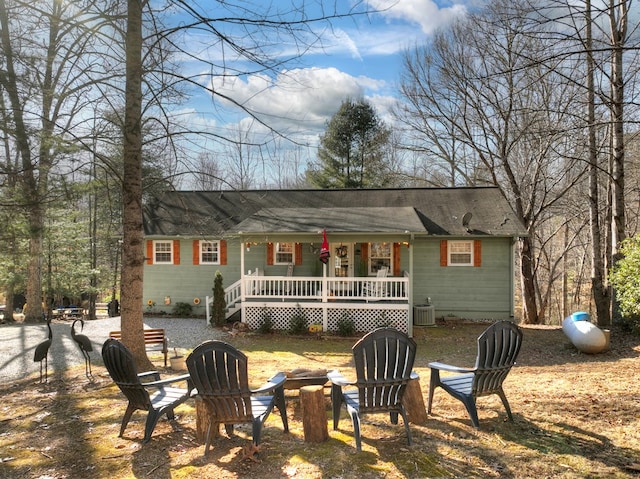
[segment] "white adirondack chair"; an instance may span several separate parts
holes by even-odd
[[[367,283],[363,286],[362,294],[366,299],[366,301],[375,301],[387,295],[387,286],[386,281],[379,280],[382,278],[386,278],[388,274],[388,268],[382,267],[377,271],[376,278],[379,281],[371,281]]]

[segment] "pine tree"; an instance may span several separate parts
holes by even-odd
[[[385,147],[389,141],[390,131],[378,117],[373,107],[363,99],[355,101],[348,99],[342,103],[340,108],[327,124],[326,133],[321,136],[317,163],[311,166],[307,173],[307,181],[318,188],[367,188],[388,186],[391,176],[385,162]]]

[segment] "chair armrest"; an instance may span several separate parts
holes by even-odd
[[[147,372],[138,373],[137,375],[140,380],[144,380],[148,381],[149,377],[150,378],[156,381],[160,380],[160,373],[157,371],[145,371]]]
[[[332,384],[341,387],[355,384],[357,381],[350,381],[345,378],[342,374],[335,370],[327,371],[327,377]]]
[[[414,371],[412,371],[410,375],[410,379],[415,380],[419,380],[419,374]]]
[[[459,367],[443,363],[436,362],[432,362],[428,364],[429,368],[434,369],[442,370],[451,372],[466,373],[472,373],[477,370],[474,368],[467,368]]]
[[[284,372],[279,372],[272,377],[264,384],[257,389],[250,391],[253,393],[265,393],[273,390],[279,387],[283,386],[287,378]]]
[[[141,383],[146,387],[148,386],[157,387],[178,382],[187,381],[189,385],[189,389],[191,389],[191,383],[189,374],[186,374],[174,377],[156,381]]]

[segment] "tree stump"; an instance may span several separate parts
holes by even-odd
[[[419,378],[410,380],[404,394],[402,401],[406,411],[409,422],[414,424],[423,425],[427,422],[427,414],[420,385]]]
[[[211,421],[212,411],[210,406],[199,397],[195,397],[196,407],[196,437],[198,441],[204,444],[206,441],[206,437],[209,425]],[[213,428],[211,439],[217,438],[220,434],[219,429],[220,424],[216,424]]]
[[[327,417],[324,394],[324,387],[319,385],[314,385],[310,386],[304,386],[300,388],[300,400],[303,422],[303,426],[305,442],[318,443],[328,440],[328,432]]]

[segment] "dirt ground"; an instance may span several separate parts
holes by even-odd
[[[284,434],[278,413],[272,415],[265,425],[258,461],[245,457],[244,450],[250,442],[251,430],[239,425],[234,436],[217,438],[208,457],[203,457],[203,445],[196,439],[195,410],[193,400],[177,408],[177,422],[160,421],[149,444],[141,444],[145,414],[136,411],[122,439],[117,436],[126,403],[102,366],[95,365],[93,380],[85,379],[83,366],[53,376],[47,384],[39,384],[37,376],[0,385],[0,478],[60,479],[65,478],[235,478],[262,479],[289,478],[471,478],[480,477],[521,478],[632,478],[640,474],[640,339],[612,330],[610,351],[590,356],[575,350],[558,327],[524,327],[524,342],[518,362],[504,384],[515,419],[508,422],[498,397],[481,398],[478,402],[481,429],[473,429],[463,406],[440,389],[435,392],[433,412],[424,424],[410,424],[415,445],[408,447],[403,425],[391,425],[386,415],[364,416],[362,426],[363,452],[356,453],[352,425],[345,411],[336,432],[329,421],[329,440],[320,444],[305,443],[297,392],[287,391],[287,411],[291,433]],[[258,384],[276,370],[324,366],[350,375],[352,338],[294,338],[282,335],[264,336],[250,334],[228,340],[249,355],[250,372]],[[426,405],[429,377],[428,362],[436,360],[471,367],[475,357],[475,339],[487,324],[450,322],[431,328],[417,328],[418,356],[416,367]],[[326,395],[328,418],[331,403]],[[160,369],[164,376],[176,373]]]

